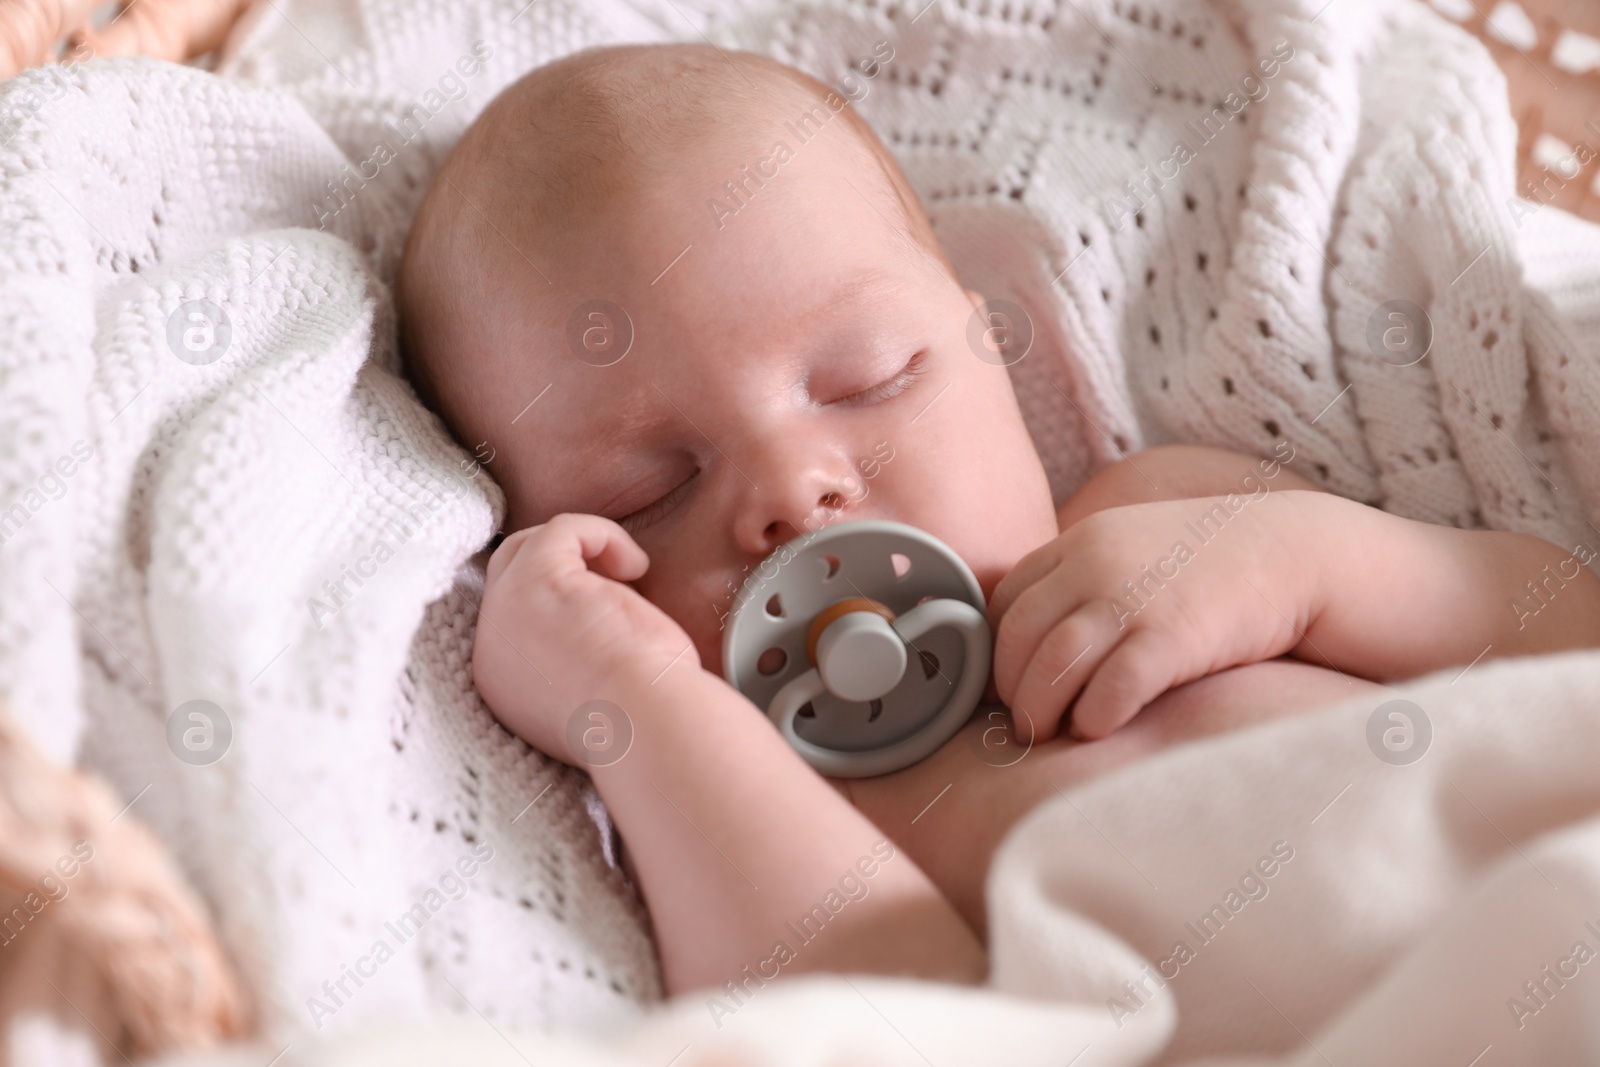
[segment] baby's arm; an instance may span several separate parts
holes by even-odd
[[[1170,688],[1234,666],[1288,655],[1377,681],[1399,680],[1489,657],[1600,646],[1600,579],[1580,566],[1591,550],[1566,552],[1534,536],[1494,531],[1467,531],[1408,520],[1326,492],[1268,486],[1266,473],[1237,480],[1225,495],[1161,500],[1200,481],[1196,473],[1162,477],[1161,466],[1207,468],[1210,460],[1174,451],[1157,461],[1145,456],[1107,478],[1148,480],[1153,500],[1120,504],[1117,485],[1104,486],[1074,515],[1069,501],[1062,534],[1020,560],[990,595],[989,613],[995,633],[994,689],[1007,706],[1027,712],[1017,723],[1019,737],[1054,737],[1069,709],[1072,734],[1085,741],[1105,737]]]
[[[961,982],[981,982],[988,966],[981,942],[907,854],[884,844],[886,837],[792,751],[753,705],[720,679],[695,666],[678,663],[655,682],[619,680],[609,698],[627,711],[636,735],[624,758],[590,772],[627,844],[652,916],[668,993],[719,986],[731,980],[753,991],[761,980],[804,971],[865,971]],[[775,952],[780,941],[794,954]]]
[[[1149,449],[1100,471],[1060,508],[1061,528],[1099,509],[1129,503],[1240,492],[1241,476],[1253,474],[1272,489],[1318,491],[1328,499],[1307,502],[1319,546],[1315,551],[1319,572],[1317,616],[1292,654],[1298,658],[1380,680],[1399,680],[1451,665],[1470,663],[1488,648],[1485,659],[1600,645],[1600,580],[1582,564],[1592,555],[1587,548],[1578,557],[1536,537],[1497,531],[1466,531],[1408,520],[1330,494],[1285,467],[1236,452],[1202,446],[1170,445]],[[1537,589],[1537,599],[1526,587],[1530,580]]]
[[[553,756],[586,763],[625,839],[654,925],[669,993],[739,981],[750,991],[781,973],[854,970],[976,982],[987,972],[983,946],[925,874],[794,753],[756,707],[719,677],[704,670],[683,628],[629,585],[648,569],[648,556],[617,522],[592,515],[567,513],[509,535],[489,559],[473,652],[473,681],[495,717],[525,740]],[[573,721],[594,699],[608,700],[624,711],[632,742],[607,766],[571,750]]]
[[[1302,626],[1305,639],[1292,650],[1295,657],[1381,681],[1399,680],[1476,660],[1600,646],[1600,579],[1582,564],[1593,555],[1591,550],[1566,551],[1536,536],[1501,531],[1465,530],[1410,520],[1325,493],[1286,492],[1305,519],[1307,564],[1315,569],[1311,600]]]

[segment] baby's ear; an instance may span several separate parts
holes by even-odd
[[[981,308],[985,301],[984,296],[975,290],[967,289],[965,291],[975,311]]]

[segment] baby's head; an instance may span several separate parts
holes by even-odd
[[[975,354],[967,331],[981,298],[960,286],[915,195],[884,147],[838,94],[772,59],[695,45],[594,49],[540,68],[506,89],[466,133],[430,188],[407,243],[398,294],[407,364],[417,389],[470,450],[485,441],[495,452],[488,468],[507,494],[506,531],[537,525],[564,511],[616,518],[650,555],[650,569],[634,586],[687,630],[706,669],[720,672],[720,621],[745,573],[789,539],[834,522],[878,517],[912,524],[942,539],[970,564],[987,596],[1020,557],[1057,534],[1048,482],[1022,420],[1006,369]]]

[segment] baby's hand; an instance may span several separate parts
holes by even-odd
[[[234,24],[252,0],[135,0],[119,4],[119,12],[98,31],[91,26],[92,13],[105,5],[98,0],[0,0],[0,79],[7,79],[27,68],[48,63],[54,58],[57,44],[66,41],[69,47],[62,60],[69,64],[97,56],[120,54],[142,54],[179,63],[220,47]]]
[[[642,548],[614,521],[593,515],[561,513],[544,524],[514,532],[495,550],[488,564],[473,653],[473,679],[480,694],[500,722],[536,748],[568,762],[577,762],[566,741],[566,725],[574,710],[588,701],[617,691],[633,678],[651,679],[677,657],[679,667],[700,668],[700,657],[681,626],[624,582],[636,580],[646,572],[650,561]]]
[[[988,613],[995,633],[994,678],[1000,699],[1012,709],[1020,739],[1053,737],[1075,696],[1070,733],[1082,739],[1101,739],[1130,720],[1146,704],[1170,688],[1217,671],[1278,656],[1300,644],[1312,605],[1315,561],[1307,557],[1300,524],[1308,520],[1292,498],[1306,494],[1286,490],[1250,496],[1215,497],[1145,503],[1108,508],[1086,516],[1050,542],[1024,557],[994,590]],[[1231,513],[1224,500],[1243,505]]]

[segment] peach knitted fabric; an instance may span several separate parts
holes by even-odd
[[[19,1015],[47,1013],[76,1029],[86,1018],[106,1045],[103,1060],[204,1047],[242,1034],[249,1019],[242,993],[213,933],[207,916],[167,857],[164,846],[92,775],[55,768],[5,711],[0,709],[0,1063],[9,1063],[7,1033]]]
[[[1530,200],[1554,205],[1600,223],[1600,8],[1590,0],[1507,0],[1481,5],[1464,0],[1431,0],[1434,7],[1482,39],[1505,74],[1518,129],[1518,193]]]

